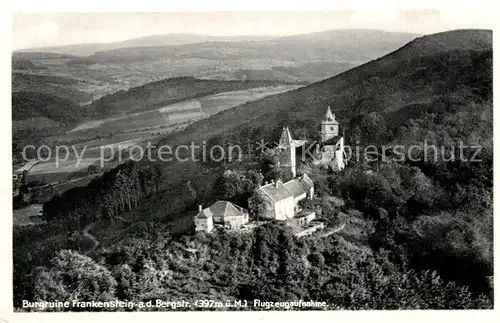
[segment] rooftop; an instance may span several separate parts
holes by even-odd
[[[289,197],[294,197],[293,193],[289,191],[281,181],[277,181],[277,182],[267,184],[260,187],[259,190],[263,191],[268,196],[275,201],[279,201],[285,199]]]
[[[325,120],[322,122],[327,122],[333,124],[338,124],[338,123],[335,119],[335,115],[331,112],[330,105],[329,107],[328,105],[327,110],[325,117]]]
[[[303,193],[307,193],[310,188],[314,186],[313,182],[306,173],[301,176],[284,183],[280,181],[274,182],[262,186],[258,188],[275,201],[279,201],[285,199],[289,197],[296,197],[303,194]]]
[[[248,213],[245,209],[238,206],[228,201],[217,201],[209,207],[202,210],[197,214],[196,218],[207,218],[215,215],[218,216],[228,217],[237,216],[242,216],[247,213]]]
[[[279,141],[278,148],[291,147],[300,147],[305,144],[306,140],[296,140],[292,139],[290,131],[288,127],[283,127],[283,130]]]

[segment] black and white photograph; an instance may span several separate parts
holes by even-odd
[[[122,12],[11,12],[11,119],[12,229],[12,270],[10,274],[13,313],[116,312],[442,310],[490,310],[494,308],[493,219],[493,12],[489,9],[350,9],[306,11]]]

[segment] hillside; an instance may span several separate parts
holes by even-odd
[[[47,68],[45,67],[40,65],[36,65],[31,62],[30,60],[14,59],[12,61],[12,70],[30,70],[28,71],[35,70],[42,70]]]
[[[253,43],[256,48],[278,46],[291,46],[294,51],[301,50],[296,48],[300,43],[319,44],[335,44],[339,47],[373,47],[387,52],[387,47],[393,47],[395,42],[403,43],[417,36],[416,34],[388,32],[374,30],[353,29],[349,30],[335,30],[279,37],[275,36],[260,36],[256,35],[240,36],[217,36],[193,34],[165,34],[144,36],[123,41],[107,43],[94,43],[74,44],[61,46],[23,49],[14,53],[52,53],[67,56],[91,56],[95,54],[129,52],[128,47],[133,51],[142,47],[157,47],[153,51],[163,51],[166,47],[207,43],[211,46],[215,43],[222,43],[222,47],[228,47],[227,43],[243,43],[243,48],[251,48]]]
[[[129,47],[166,46],[169,46],[212,41],[224,42],[251,41],[257,41],[277,38],[273,36],[216,36],[192,34],[162,34],[158,35],[153,35],[135,38],[117,42],[105,43],[93,43],[75,44],[60,46],[24,49],[17,52],[48,52],[60,54],[83,56],[88,56],[100,51],[110,50]]]
[[[148,83],[138,87],[134,87],[126,91],[119,91],[110,95],[105,96],[95,101],[89,106],[86,107],[86,115],[88,119],[103,117],[118,116],[123,116],[129,114],[163,107],[170,104],[214,94],[225,92],[234,91],[280,84],[279,82],[263,81],[225,81],[197,79],[192,77],[179,77]]]
[[[45,117],[61,123],[71,123],[80,120],[82,117],[82,108],[66,100],[54,96],[38,93],[21,91],[12,93],[12,120],[17,121],[28,118]]]
[[[221,41],[210,41],[173,46],[133,47],[97,52],[92,57],[102,60],[133,61],[143,59],[150,60],[164,57],[173,58],[189,58],[212,59],[220,58],[229,59],[268,59],[300,61],[311,60],[333,61],[338,60],[357,62],[384,55],[417,36],[416,34],[383,32],[374,30],[334,30],[330,31],[276,38],[272,40],[227,42]]]
[[[47,51],[15,51],[12,55],[14,59],[19,60],[29,60],[52,59],[73,59],[78,57],[74,55],[63,54]]]
[[[12,73],[12,91],[15,92],[23,91],[40,93],[59,97],[66,100],[70,101],[75,104],[84,104],[92,101],[93,96],[90,94],[77,89],[81,87],[81,82],[75,79],[58,76],[33,74],[17,73]]]
[[[398,119],[398,114],[405,114],[408,108],[417,103],[423,104],[427,108],[434,106],[434,100],[456,100],[457,106],[472,101],[486,100],[492,96],[491,82],[492,72],[492,31],[474,30],[458,30],[418,38],[392,53],[333,77],[297,90],[269,97],[234,108],[192,125],[178,138],[197,138],[220,134],[235,129],[241,130],[242,127],[258,128],[265,134],[272,135],[274,130],[286,124],[293,128],[306,128],[310,135],[316,132],[326,106],[331,106],[341,125],[347,125],[352,117],[359,113],[379,112]],[[416,113],[423,113],[426,109],[419,109]],[[402,121],[409,120],[407,115]],[[450,39],[450,46],[445,45]]]
[[[173,46],[128,47],[98,52],[88,58],[91,63],[97,61],[102,63],[111,62],[115,63],[138,62],[149,63],[170,60],[194,64],[198,67],[193,71],[193,75],[210,78],[235,77],[229,73],[236,70],[254,70],[269,71],[266,79],[275,78],[285,80],[300,80],[315,81],[331,76],[331,72],[338,73],[354,66],[392,51],[408,41],[414,38],[418,35],[405,33],[392,33],[373,30],[335,30],[323,32],[277,38],[272,40],[227,42],[221,41],[210,41]],[[224,67],[209,66],[222,59],[225,61]],[[310,68],[312,64],[315,68]]]
[[[40,144],[41,140],[45,137],[56,134],[69,129],[73,125],[79,121],[83,116],[81,107],[69,101],[56,96],[33,92],[18,91],[12,93],[12,127],[13,153],[17,154],[24,145],[35,145]]]

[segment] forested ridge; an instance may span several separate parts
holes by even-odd
[[[137,219],[137,223],[124,237],[112,244],[105,244],[85,256],[66,226],[81,221],[81,226],[95,219],[98,214],[116,215],[146,195],[145,186],[154,197],[155,179],[161,182],[161,194],[167,199],[182,193],[173,177],[182,175],[182,164],[166,165],[143,163],[122,165],[88,186],[53,199],[43,208],[50,220],[46,226],[14,232],[14,283],[15,306],[19,307],[20,299],[43,300],[103,300],[116,299],[142,301],[161,299],[166,300],[229,299],[277,301],[306,300],[326,301],[331,309],[475,309],[493,308],[493,181],[492,62],[491,49],[467,49],[430,54],[427,49],[416,65],[401,61],[378,63],[370,70],[380,83],[359,78],[360,85],[345,86],[346,92],[332,94],[327,81],[303,89],[317,94],[303,98],[295,91],[277,97],[297,96],[297,102],[285,101],[291,108],[270,107],[269,114],[256,116],[254,107],[276,99],[272,98],[219,114],[200,123],[201,131],[211,122],[221,126],[221,131],[206,133],[211,143],[234,142],[260,138],[271,140],[280,132],[282,124],[288,124],[294,137],[315,141],[318,126],[326,105],[331,103],[348,143],[372,144],[376,146],[433,144],[442,149],[447,157],[457,153],[460,145],[482,147],[476,157],[480,162],[471,162],[472,149],[464,150],[466,160],[424,159],[422,150],[410,159],[408,150],[404,160],[351,161],[343,172],[334,173],[314,167],[309,160],[299,163],[299,173],[306,172],[315,182],[316,197],[308,207],[316,211],[319,218],[330,225],[346,223],[344,231],[325,237],[319,235],[298,239],[285,227],[277,223],[267,223],[250,232],[219,232],[209,235],[173,234],[169,210],[164,210],[164,219]],[[206,205],[222,198],[241,204],[255,185],[263,180],[254,170],[269,161],[257,158],[254,163],[237,167],[230,173],[223,173],[231,164],[200,164],[191,178],[196,180],[195,187],[202,192],[195,201],[186,199],[184,216],[190,216],[197,203]],[[249,109],[245,127],[224,128],[219,122],[238,116],[245,107]],[[183,141],[199,133],[193,126],[176,138]],[[263,177],[279,177],[268,164]],[[61,227],[56,237],[46,233],[54,227]],[[401,74],[408,66],[417,66],[410,74]],[[317,103],[317,111],[300,105],[306,100],[309,107]],[[474,33],[466,33],[468,38],[474,39]]]

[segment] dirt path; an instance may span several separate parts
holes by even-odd
[[[85,252],[86,254],[89,253],[94,250],[99,246],[100,242],[91,234],[89,232],[93,227],[95,224],[95,222],[93,222],[86,226],[81,234],[90,240],[94,243],[94,246]]]
[[[322,238],[338,232],[344,229],[346,225],[345,221],[342,225],[320,236],[322,237]]]
[[[126,219],[120,216],[115,216],[116,219],[128,224],[132,224],[132,221]]]
[[[191,193],[193,199],[196,199],[197,195],[196,190],[192,187],[191,183],[192,182],[188,180],[186,184],[188,188],[188,189]]]

